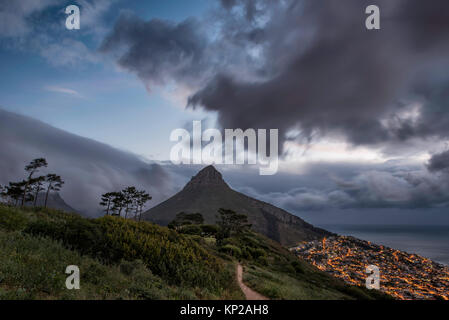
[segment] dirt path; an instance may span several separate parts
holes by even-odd
[[[243,278],[243,269],[240,263],[237,266],[237,278],[239,286],[244,294],[246,298],[246,300],[269,300],[269,299],[256,292],[245,285],[242,280]]]

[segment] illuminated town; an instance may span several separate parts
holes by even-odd
[[[368,275],[365,271],[367,266],[374,265],[380,269],[380,290],[398,299],[404,300],[419,299],[440,299],[449,300],[449,268],[445,266],[415,254],[410,254],[397,250],[392,249],[366,241],[346,236],[333,236],[321,241],[308,242],[291,249],[296,254],[323,271],[343,280],[349,284],[361,286],[365,286],[365,282]]]

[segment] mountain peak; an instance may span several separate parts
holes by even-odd
[[[222,174],[212,166],[207,166],[191,179],[184,189],[165,201],[147,211],[144,215],[144,219],[163,225],[167,225],[176,218],[177,214],[182,212],[189,213],[202,213],[206,224],[217,224],[217,213],[220,208],[228,209],[247,216],[253,230],[259,232],[284,245],[291,246],[303,241],[317,240],[329,235],[327,231],[314,227],[300,218],[272,205],[247,196],[230,188],[223,179]]]
[[[198,174],[194,176],[186,186],[185,188],[199,187],[210,186],[222,186],[229,187],[223,179],[222,175],[214,166],[210,165],[198,172]]]

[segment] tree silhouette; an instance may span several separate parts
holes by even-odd
[[[25,186],[27,184],[26,180],[21,182],[10,182],[8,187],[6,187],[7,191],[6,190],[6,195],[11,199],[15,206],[17,206],[20,200],[23,199]],[[32,200],[31,195],[27,195],[26,201],[30,201]]]
[[[141,220],[143,209],[148,201],[149,201],[153,198],[145,191],[139,191],[137,195],[136,204],[137,202],[136,209],[136,217],[138,214],[138,220],[141,221]]]
[[[47,205],[48,198],[50,191],[54,191],[56,191],[54,192],[60,191],[64,182],[61,177],[55,174],[49,174],[45,177],[45,181],[47,182],[47,188],[45,198],[44,206],[46,209]]]
[[[128,216],[129,211],[136,202],[138,190],[134,187],[128,187],[122,191],[123,201],[123,205],[125,209],[125,220]]]
[[[45,181],[45,176],[40,176],[36,178],[33,178],[30,183],[32,192],[33,190],[34,196],[33,194],[34,199],[33,206],[36,207],[37,202],[39,193],[44,190],[43,185]]]
[[[125,218],[128,218],[129,213],[134,212],[134,217],[137,221],[138,216],[140,222],[143,209],[148,201],[153,198],[145,191],[138,191],[135,186],[131,186],[126,188],[119,192],[110,192],[106,193],[101,196],[101,200],[99,204],[105,208],[104,210],[108,216],[112,210],[112,215],[116,215],[121,216],[122,211],[125,210]]]
[[[0,196],[8,198],[9,203],[13,202],[16,207],[20,201],[22,207],[27,203],[33,203],[33,206],[36,206],[39,193],[46,189],[46,192],[44,206],[47,207],[48,196],[50,191],[59,191],[64,183],[61,178],[61,177],[55,174],[48,174],[45,176],[33,177],[41,168],[49,166],[47,162],[44,158],[39,158],[31,161],[25,168],[25,170],[28,174],[26,180],[19,182],[9,182],[9,186],[0,190]]]
[[[34,174],[39,171],[40,168],[49,166],[45,158],[38,158],[33,160],[25,167],[25,171],[29,172],[28,173],[28,177],[26,181],[25,185],[23,189],[23,195],[22,199],[21,206],[24,206],[25,202],[29,200],[27,200],[27,195],[29,188],[30,185],[32,181],[33,177]]]
[[[111,192],[107,193],[106,193],[101,196],[101,200],[100,205],[106,207],[105,211],[107,216],[108,214],[109,216],[110,209],[116,194],[117,193]]]
[[[124,197],[122,192],[113,192],[113,199],[112,201],[113,205],[112,209],[115,215],[121,216],[121,213],[124,207]]]

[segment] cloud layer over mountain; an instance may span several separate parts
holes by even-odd
[[[418,209],[435,209],[448,207],[449,201],[449,161],[446,152],[434,155],[427,165],[412,163],[405,161],[394,161],[381,164],[329,163],[324,162],[309,163],[302,168],[302,173],[294,173],[283,170],[275,176],[258,176],[257,168],[218,166],[227,182],[237,190],[261,200],[268,202],[313,221],[316,213],[329,212],[329,219],[336,216],[340,209],[352,210],[357,209],[381,209],[379,216],[384,213],[383,209],[390,208],[408,210],[411,217],[421,216]],[[2,153],[0,160],[0,184],[25,178],[23,167],[31,160],[38,157],[45,157],[49,163],[48,172],[54,172],[61,175],[66,182],[61,195],[67,203],[79,211],[94,216],[99,214],[98,202],[101,194],[108,191],[119,190],[130,185],[145,189],[154,197],[150,207],[166,199],[179,191],[202,166],[178,166],[165,163],[150,163],[134,155],[95,141],[68,133],[31,118],[0,110],[0,149]]]
[[[125,187],[132,185],[149,191],[153,197],[152,205],[164,199],[174,192],[171,177],[160,165],[147,162],[132,154],[114,148],[90,139],[84,138],[50,126],[34,119],[9,112],[0,109],[0,149],[2,154],[0,158],[0,184],[6,184],[10,181],[15,181],[23,179],[25,175],[24,168],[32,159],[40,157],[46,158],[49,164],[47,171],[61,175],[66,182],[62,190],[62,196],[66,202],[76,209],[92,215],[97,215],[99,208],[98,204],[102,193],[120,190]]]

